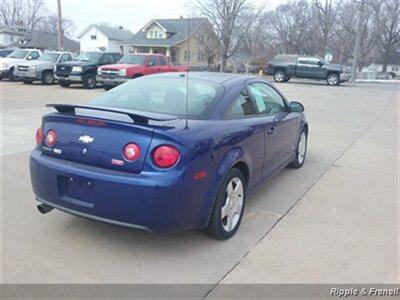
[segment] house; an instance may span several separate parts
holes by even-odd
[[[18,26],[11,26],[3,25],[5,26],[0,26],[0,48],[9,47],[10,44],[22,38],[26,34],[27,30],[26,28]]]
[[[91,51],[104,51],[119,52],[123,52],[122,41],[127,39],[133,36],[131,32],[121,27],[112,27],[104,25],[99,25],[91,24],[81,32],[78,36],[80,40],[80,48],[82,52]]]
[[[18,40],[8,45],[8,47],[27,48],[33,48],[43,50],[58,50],[58,37],[56,34],[45,32],[35,31],[33,32],[28,32]],[[63,39],[63,50],[68,51],[75,52],[79,52],[79,42],[69,39],[64,36]]]
[[[392,54],[387,58],[387,64],[386,73],[392,74],[398,77],[400,77],[400,52],[396,52]],[[375,59],[374,63],[373,63],[367,67],[362,70],[364,72],[368,72],[379,73],[383,72],[384,59],[384,55],[381,55]]]
[[[217,58],[217,48],[219,44],[212,26],[207,18],[179,18],[177,19],[154,19],[149,22],[133,36],[123,42],[125,46],[125,52],[134,53],[160,53],[166,55],[172,63],[189,63],[191,67],[200,68],[213,67],[218,63]]]

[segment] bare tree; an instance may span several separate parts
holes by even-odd
[[[21,26],[25,27],[30,30],[34,30],[39,22],[44,18],[43,9],[44,9],[43,0],[2,0],[0,3],[0,23],[4,25],[17,26]]]
[[[50,14],[45,18],[40,21],[37,25],[36,30],[47,32],[57,35],[57,14]],[[63,34],[68,37],[72,37],[72,35],[76,28],[74,23],[73,22],[73,21],[66,17],[62,17],[62,22]]]
[[[319,47],[318,47],[321,52],[328,50],[328,43],[335,25],[336,19],[337,6],[341,2],[330,0],[314,0],[315,11],[318,27],[319,30],[315,30],[319,35],[318,43]]]
[[[247,0],[196,0],[194,7],[196,11],[200,11],[200,14],[208,18],[215,30],[219,40],[221,41],[220,57],[221,61],[220,66],[220,71],[225,70],[228,59],[234,55],[238,50],[252,23],[262,10],[262,8],[256,12],[249,6]],[[249,16],[253,10],[252,18]]]

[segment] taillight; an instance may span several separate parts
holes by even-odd
[[[132,161],[130,162],[137,160],[140,156],[140,149],[138,145],[134,143],[130,143],[125,146],[123,150],[123,155],[126,161]]]
[[[156,148],[153,153],[153,160],[156,166],[160,167],[161,168],[168,168],[173,166],[178,160],[180,156],[180,154],[178,150],[174,147],[169,145],[163,145]]]
[[[47,132],[45,139],[45,144],[49,147],[53,147],[56,143],[57,136],[55,131],[53,130],[51,130]]]
[[[36,134],[35,136],[36,140],[36,144],[39,145],[42,143],[43,138],[42,127],[40,127],[36,130]]]

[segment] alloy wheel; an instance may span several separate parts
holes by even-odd
[[[226,195],[225,202],[221,209],[221,217],[222,225],[225,231],[228,232],[232,231],[237,225],[239,222],[242,212],[244,196],[244,189],[243,184],[240,178],[234,176],[229,182],[226,188]]]
[[[301,165],[303,162],[305,158],[306,153],[306,149],[307,143],[306,133],[303,131],[301,134],[298,146],[298,155],[297,160],[298,158],[298,163]]]

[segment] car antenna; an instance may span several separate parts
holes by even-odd
[[[187,23],[187,30],[188,34],[187,47],[186,54],[187,62],[186,81],[186,98],[185,117],[185,129],[189,129],[188,122],[188,116],[189,96],[189,79],[190,59],[190,19],[188,14]]]

